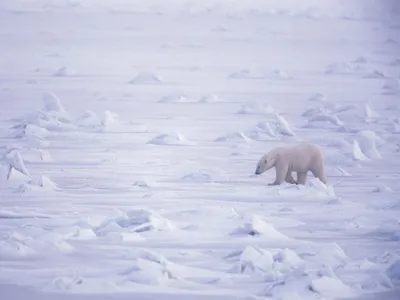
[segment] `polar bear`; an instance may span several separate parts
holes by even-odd
[[[285,181],[292,184],[300,184],[305,185],[308,171],[311,171],[315,177],[325,184],[327,183],[324,168],[324,156],[321,148],[315,145],[307,143],[300,143],[293,146],[283,147],[278,147],[273,149],[263,156],[259,161],[256,168],[255,174],[259,175],[272,168],[275,167],[276,174],[276,178],[274,182],[267,185],[279,185]],[[297,180],[296,182],[292,176],[291,172],[297,172]]]

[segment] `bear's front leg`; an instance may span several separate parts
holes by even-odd
[[[267,184],[271,186],[275,185],[279,185],[283,183],[287,173],[288,173],[289,165],[285,162],[281,160],[278,160],[275,165],[276,177],[275,181],[273,183]]]
[[[292,176],[292,174],[290,170],[289,170],[286,175],[285,180],[287,182],[291,184],[297,184],[297,183]]]

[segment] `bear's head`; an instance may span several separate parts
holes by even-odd
[[[257,164],[256,170],[255,171],[255,175],[259,175],[270,169],[275,166],[277,155],[276,151],[271,151],[271,152],[264,155],[261,158]]]

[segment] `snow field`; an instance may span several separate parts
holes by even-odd
[[[44,299],[51,293],[74,300],[111,295],[117,299],[128,297],[186,299],[365,299],[384,296],[389,299],[399,294],[399,175],[398,62],[398,22],[372,6],[372,2],[351,1],[347,5],[328,0],[324,6],[313,0],[301,5],[291,1],[252,1],[246,5],[235,2],[210,1],[167,4],[157,1],[129,3],[125,1],[62,1],[50,4],[42,0],[3,3],[0,12],[6,26],[1,29],[4,68],[0,74],[0,174],[0,293],[15,299]],[[324,148],[328,186],[310,176],[305,186],[284,185],[277,187],[266,186],[275,176],[273,170],[262,176],[254,176],[257,160],[271,148],[302,141],[315,142]],[[16,26],[23,15],[27,25],[24,30]],[[31,46],[33,57],[18,56]]]

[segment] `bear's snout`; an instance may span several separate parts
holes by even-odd
[[[255,173],[255,175],[260,175],[261,174],[260,169],[261,168],[257,167]]]

